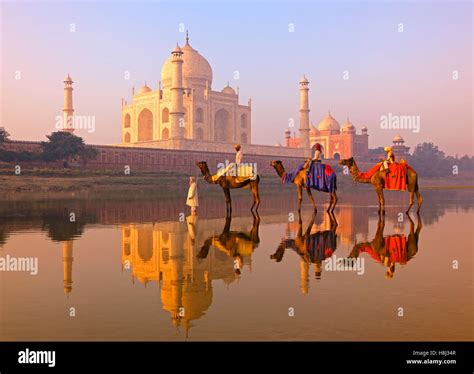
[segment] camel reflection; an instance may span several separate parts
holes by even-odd
[[[302,294],[307,294],[309,287],[309,270],[310,264],[314,264],[315,275],[318,280],[321,276],[323,261],[331,257],[337,248],[336,240],[337,238],[336,231],[338,224],[334,215],[331,211],[328,215],[330,225],[329,230],[315,231],[313,229],[316,213],[313,214],[305,232],[303,234],[303,228],[301,216],[299,214],[298,229],[295,239],[282,239],[275,253],[269,257],[277,262],[281,262],[283,258],[286,249],[290,248],[298,254],[301,258],[300,266],[301,286],[301,290]]]
[[[212,303],[213,294],[212,281],[217,280],[223,280],[225,284],[230,284],[237,279],[232,257],[212,240],[215,229],[215,220],[201,220],[196,216],[189,216],[185,223],[173,222],[142,224],[131,224],[122,226],[122,270],[131,272],[133,284],[142,283],[145,287],[151,282],[156,282],[160,289],[160,296],[163,309],[170,313],[172,325],[185,327],[187,336],[189,328],[193,326],[192,321],[199,319],[206,313]],[[251,254],[248,247],[241,244],[245,242],[245,231],[235,236],[239,254],[244,257]],[[197,243],[204,243],[205,251],[201,250],[200,255],[196,255],[197,249]],[[208,241],[219,250],[209,251]],[[230,220],[226,222],[227,232],[230,225]],[[255,221],[251,233],[255,228]],[[258,224],[256,230],[258,236]]]
[[[361,252],[367,253],[377,262],[383,264],[386,268],[386,273],[385,277],[389,279],[393,278],[395,270],[395,264],[405,265],[418,253],[418,247],[419,235],[422,228],[421,216],[417,215],[417,226],[415,231],[415,224],[411,217],[407,214],[410,224],[410,232],[407,238],[404,234],[397,234],[384,237],[385,220],[383,216],[378,219],[377,231],[373,240],[369,242],[364,242],[356,244],[353,248],[349,256],[351,258],[358,258]]]
[[[232,258],[236,275],[240,275],[244,260],[249,260],[253,252],[258,246],[260,242],[259,235],[260,215],[252,213],[253,217],[253,224],[250,232],[238,231],[230,231],[232,216],[226,217],[224,229],[220,235],[213,235],[206,239],[200,251],[197,256],[198,259],[205,259],[208,255],[211,246],[213,246],[223,253]]]

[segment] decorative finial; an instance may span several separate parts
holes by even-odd
[[[186,44],[189,44],[189,37],[188,30],[186,30]]]
[[[227,81],[227,87],[229,87],[229,81]]]

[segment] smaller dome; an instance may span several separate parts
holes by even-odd
[[[73,83],[72,79],[69,74],[65,77],[64,82],[65,83]]]
[[[182,50],[178,44],[177,44],[175,48],[173,49],[172,53],[177,53],[182,52]]]
[[[367,132],[368,130],[366,126],[363,126],[361,130],[363,132]]]
[[[318,128],[319,131],[339,131],[340,129],[340,124],[331,116],[330,111],[327,116],[319,123]]]
[[[311,124],[310,133],[310,137],[316,137],[318,135],[317,132],[318,130],[312,125]]]
[[[279,143],[277,143],[273,146],[277,147],[281,147],[283,146]]]
[[[345,132],[355,132],[355,126],[350,122],[348,118],[347,119],[344,125],[343,126],[342,131]]]
[[[227,84],[227,86],[221,91],[222,93],[235,95],[236,93],[234,89]]]
[[[152,89],[148,86],[146,84],[138,90],[137,94],[142,94],[147,93],[152,91]]]
[[[396,142],[398,142],[403,143],[404,141],[404,140],[400,135],[396,135],[393,139],[394,144]]]

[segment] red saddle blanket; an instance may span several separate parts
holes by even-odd
[[[400,163],[393,163],[389,164],[389,173],[385,179],[385,189],[390,190],[406,190],[406,185],[407,169],[409,166],[404,162]],[[380,170],[381,165],[379,163],[373,167],[367,172],[360,172],[359,175],[360,178],[367,179],[371,178],[378,170]]]
[[[407,163],[393,163],[389,165],[389,174],[385,178],[385,189],[390,190],[401,190],[405,191],[407,184],[406,180],[407,174]]]

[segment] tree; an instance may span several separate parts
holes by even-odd
[[[42,156],[43,160],[48,161],[63,161],[65,167],[68,167],[70,161],[80,159],[84,161],[95,158],[98,152],[93,148],[86,146],[82,138],[66,132],[59,131],[47,136],[49,142],[41,142]]]
[[[8,133],[4,127],[0,127],[0,147],[2,143],[9,141],[10,134]]]
[[[430,142],[425,142],[416,146],[413,154],[410,159],[411,164],[418,172],[422,176],[432,177],[435,176],[449,176],[451,172],[451,168],[453,163],[450,159],[445,157],[445,153],[440,150],[437,146]]]

